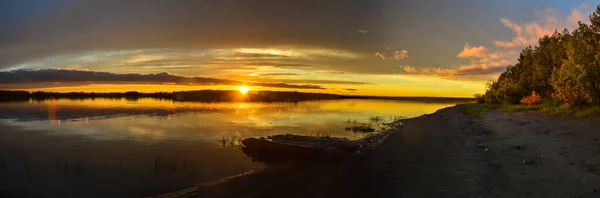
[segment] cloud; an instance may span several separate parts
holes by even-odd
[[[411,73],[413,73],[417,72],[416,68],[412,67],[414,66],[404,65],[406,66],[398,66],[400,67],[406,72]]]
[[[383,60],[402,60],[407,58],[408,56],[408,51],[406,50],[402,50],[400,51],[394,51],[390,57],[387,57],[385,52],[376,52],[375,55]]]
[[[230,48],[235,47],[262,48],[274,46],[290,46],[320,49],[341,49],[368,52],[373,50],[367,49],[364,41],[356,39],[356,32],[345,28],[350,26],[368,28],[372,26],[369,22],[375,20],[379,4],[367,1],[351,2],[340,0],[317,2],[298,0],[283,1],[257,0],[252,2],[235,0],[211,1],[189,1],[179,2],[158,0],[134,1],[114,1],[77,0],[60,3],[44,2],[44,6],[34,9],[25,2],[19,7],[9,7],[12,3],[2,6],[2,11],[19,10],[9,13],[11,17],[1,17],[0,38],[0,69],[9,68],[18,64],[59,54],[67,54],[105,49],[120,50],[151,49],[189,49],[200,50]],[[12,17],[13,13],[21,17]]]
[[[432,67],[430,68],[422,68],[420,72],[422,73],[420,74],[431,74],[437,76],[454,76],[457,72],[456,70],[450,69],[444,69],[440,67]]]
[[[290,47],[274,47],[272,48],[240,48],[220,49],[216,49],[210,50],[219,54],[221,54],[233,56],[235,58],[246,57],[253,58],[251,57],[266,58],[285,58],[290,57],[310,59],[327,58],[355,59],[363,58],[361,54],[346,50],[333,49],[327,48],[312,48]]]
[[[344,90],[348,91],[357,91],[357,89],[351,88],[348,88]]]
[[[247,66],[263,66],[282,67],[293,67],[298,68],[311,67],[316,65],[297,63],[290,63],[274,62],[270,62],[264,61],[262,62],[247,62],[242,65]]]
[[[506,66],[509,64],[497,64],[499,65],[494,65],[482,67],[481,65],[467,66],[462,66],[453,74],[456,76],[460,76],[479,75],[496,74],[504,71]]]
[[[227,57],[234,58],[246,58],[265,59],[272,59],[287,58],[291,56],[287,55],[278,54],[260,53],[250,53],[236,52]]]
[[[568,16],[564,17],[559,16],[555,10],[551,9],[547,9],[544,11],[537,11],[535,14],[536,19],[532,21],[521,23],[516,23],[509,19],[504,17],[499,19],[501,23],[512,31],[514,35],[511,40],[498,40],[494,41],[494,45],[498,47],[509,48],[520,48],[537,44],[539,38],[546,35],[550,35],[556,30],[561,30],[564,28],[568,28],[572,30],[576,28],[579,21],[583,23],[588,23],[588,19],[584,13],[589,13],[588,7],[586,3],[582,4],[577,8],[572,9]]]
[[[383,60],[387,59],[386,58],[385,53],[376,52],[375,55],[376,56],[382,59]]]
[[[423,75],[431,75],[445,77],[452,77],[450,78],[459,77],[471,76],[484,75],[497,74],[505,70],[505,65],[491,65],[489,66],[485,65],[485,66],[474,64],[472,65],[462,66],[457,69],[446,69],[439,67],[435,67],[423,68],[419,70],[419,73]]]
[[[577,24],[579,21],[584,22],[588,20],[589,20],[585,14],[583,14],[584,10],[588,8],[588,6],[586,2],[583,2],[577,10],[577,8],[573,8],[571,11],[571,13],[568,17],[567,15],[567,22],[571,24]]]
[[[305,83],[312,84],[328,84],[347,85],[374,85],[373,83],[363,82],[350,81],[336,80],[321,80],[301,79],[283,79],[280,81],[287,83],[300,83],[307,84]]]
[[[393,59],[396,60],[400,60],[404,59],[408,57],[408,52],[407,50],[404,50],[400,51],[395,51],[393,55]]]
[[[359,29],[358,31],[357,29],[357,33],[362,34],[363,34],[363,35],[368,33],[368,31],[367,30]]]
[[[363,55],[354,52],[330,49],[300,48],[286,47],[288,48],[239,48],[203,50],[169,49],[153,49],[102,51],[95,51],[58,55],[27,62],[17,65],[4,71],[19,69],[70,68],[70,69],[85,68],[95,71],[107,71],[117,73],[153,73],[168,71],[174,74],[188,76],[201,74],[219,78],[229,78],[232,69],[248,70],[244,72],[259,72],[250,70],[255,70],[261,67],[310,70],[330,70],[347,71],[348,66],[342,61],[351,60]]]
[[[484,56],[486,52],[486,48],[483,46],[472,46],[468,44],[470,43],[465,43],[465,45],[463,49],[457,56],[457,57],[462,58],[471,58],[475,57],[479,58]]]
[[[300,74],[294,73],[262,73],[258,74],[253,75],[255,76],[297,76]]]
[[[514,58],[515,54],[506,52],[506,49],[495,50],[493,51],[483,46],[472,46],[468,43],[465,43],[463,50],[456,56],[459,58],[469,59],[471,62],[470,64],[461,66],[457,69],[452,72],[445,72],[448,74],[455,76],[485,75],[490,74],[498,73],[504,70],[504,67],[508,66]]]
[[[82,84],[91,83],[130,84],[141,83],[154,83],[158,84],[167,83],[172,83],[184,85],[239,85],[243,84],[257,86],[280,88],[305,89],[325,89],[316,85],[298,85],[282,83],[268,83],[250,82],[202,77],[187,77],[174,75],[166,72],[151,74],[120,74],[105,72],[100,72],[84,70],[68,69],[61,69],[57,68],[55,69],[17,70],[0,72],[0,82],[3,86],[7,85],[22,84],[35,84],[50,83],[58,87],[63,83],[78,83]]]

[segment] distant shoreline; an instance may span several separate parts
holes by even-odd
[[[316,93],[299,92],[295,91],[255,91],[242,94],[238,91],[230,90],[209,90],[189,91],[144,93],[135,91],[123,92],[107,92],[103,93],[87,92],[70,92],[66,93],[56,92],[46,92],[38,91],[34,92],[22,91],[0,90],[0,102],[13,101],[45,100],[52,99],[72,99],[109,98],[123,98],[136,100],[142,98],[148,98],[163,99],[177,101],[219,102],[291,102],[298,101],[321,100],[352,99],[396,100],[416,101],[427,102],[453,102],[462,103],[475,101],[475,98],[447,97],[440,97],[388,96],[362,96]]]

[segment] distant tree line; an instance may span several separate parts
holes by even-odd
[[[101,98],[112,98],[117,99],[124,98],[128,100],[136,100],[140,98],[149,98],[166,99],[176,101],[190,101],[213,102],[237,102],[241,101],[252,102],[280,102],[295,101],[318,100],[353,99],[374,99],[397,100],[412,100],[426,102],[454,102],[458,103],[463,102],[472,101],[472,98],[456,98],[434,97],[389,97],[367,96],[355,96],[319,93],[308,93],[292,91],[252,91],[242,95],[239,91],[225,90],[208,90],[190,91],[168,92],[144,93],[133,91],[128,92],[98,93],[74,92],[64,93],[35,91],[37,92],[17,91],[6,91],[0,90],[0,101],[20,101],[58,99],[72,99],[76,100],[80,99]]]
[[[124,92],[119,92],[97,93],[92,92],[88,93],[84,92],[72,92],[64,93],[52,92],[36,91],[34,92],[22,91],[0,90],[0,101],[16,101],[31,100],[45,100],[53,98],[56,99],[76,99],[99,98],[162,98],[167,99],[171,98],[172,93],[165,92],[147,93],[142,93],[134,91]]]
[[[534,47],[530,46],[522,50],[516,64],[507,67],[497,80],[488,82],[485,94],[476,96],[479,102],[498,103],[519,103],[525,97],[535,92],[545,99],[550,101],[567,103],[573,105],[600,104],[600,4],[589,17],[591,24],[578,23],[578,28],[571,32],[565,29],[561,32],[556,31],[551,35],[540,38],[538,46]]]
[[[289,101],[318,100],[339,99],[343,99],[341,95],[315,93],[289,92],[279,91],[259,91],[242,94],[238,91],[222,90],[209,90],[191,91],[169,92],[143,93],[135,91],[124,92],[102,93],[71,92],[67,93],[49,92],[37,91],[33,92],[21,91],[6,91],[0,90],[0,101],[22,101],[37,100],[60,99],[76,99],[103,98],[112,98],[117,99],[124,98],[130,100],[135,100],[141,98],[149,98],[168,99],[176,101],[193,101],[216,102],[239,101],[251,101],[266,102]]]

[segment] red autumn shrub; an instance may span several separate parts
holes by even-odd
[[[540,95],[539,95],[534,91],[531,92],[533,93],[529,96],[525,96],[522,100],[521,98],[521,104],[531,105],[533,104],[537,104],[541,103],[541,99]]]

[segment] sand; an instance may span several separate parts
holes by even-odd
[[[492,110],[477,117],[465,114],[456,106],[439,110],[435,113],[407,120],[401,130],[393,134],[380,146],[362,155],[335,162],[319,163],[290,163],[275,165],[251,174],[193,187],[170,195],[201,197],[525,197],[600,197],[600,158],[600,122],[596,120],[572,119],[557,118],[533,112],[507,113]]]

